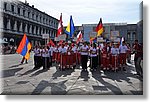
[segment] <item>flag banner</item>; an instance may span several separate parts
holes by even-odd
[[[77,44],[82,40],[83,36],[81,32],[81,30],[77,36],[76,44],[77,42]]]
[[[55,46],[54,42],[50,39],[50,42],[46,45],[50,45],[54,47]]]
[[[22,39],[16,52],[19,54],[20,54],[26,58],[28,60],[30,56],[30,52],[28,51],[30,51],[32,46],[31,45],[31,44],[28,39],[25,33]]]
[[[120,35],[119,32],[120,31],[111,31],[110,36],[114,37],[118,37]]]
[[[57,37],[62,34],[63,28],[62,22],[63,24],[62,19],[62,14],[61,12],[60,19],[58,24],[58,28],[56,37]]]
[[[55,41],[59,41],[59,37],[55,37],[54,40]]]
[[[45,39],[49,39],[49,34],[42,34],[42,38]]]
[[[70,21],[65,31],[65,33],[69,35],[71,38],[73,34],[75,30],[75,29],[73,21],[72,16],[70,16]]]
[[[103,28],[102,19],[100,17],[100,20],[96,28],[97,36],[100,36],[103,32]]]
[[[65,41],[66,39],[66,34],[63,34],[58,37],[60,42],[60,40],[61,40]]]
[[[124,37],[123,36],[120,40],[120,44],[122,47],[122,42],[124,41]]]

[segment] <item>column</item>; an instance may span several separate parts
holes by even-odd
[[[25,31],[27,34],[27,24],[25,24]]]
[[[41,26],[41,36],[43,33],[43,28]]]
[[[7,25],[7,29],[10,29],[10,19],[8,17]]]
[[[17,21],[15,19],[14,30],[17,31]]]
[[[22,23],[21,21],[19,31],[22,32]]]
[[[32,25],[30,25],[29,33],[31,34],[32,32]]]
[[[36,34],[36,26],[34,26],[34,34]]]
[[[41,34],[40,33],[40,27],[38,27],[38,30],[37,35]]]

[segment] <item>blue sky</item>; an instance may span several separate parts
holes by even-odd
[[[30,5],[34,5],[35,7],[36,8],[58,19],[59,19],[61,12],[63,15],[63,25],[65,26],[68,24],[70,16],[71,15],[73,16],[73,20],[75,25],[88,24],[97,24],[99,21],[99,19],[101,16],[103,23],[124,23],[133,24],[138,22],[139,20],[139,5],[142,0],[27,0],[27,1]],[[26,0],[20,0],[24,2]]]

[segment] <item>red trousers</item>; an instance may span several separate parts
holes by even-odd
[[[112,55],[111,60],[112,58],[111,62],[112,66],[112,69],[116,69],[118,66],[118,56],[116,55]]]
[[[120,53],[119,58],[120,56],[120,63],[121,65],[125,65],[126,63],[126,53]]]
[[[74,53],[72,54],[73,60],[73,64],[75,65],[76,64],[77,54],[78,53]]]
[[[108,54],[103,53],[101,59],[101,63],[102,67],[107,68],[108,68],[110,63],[110,58],[106,55]]]
[[[65,54],[60,54],[60,64],[62,67],[66,67],[67,63],[67,55]]]
[[[73,59],[72,55],[67,55],[67,65],[69,65],[69,66],[73,64]]]

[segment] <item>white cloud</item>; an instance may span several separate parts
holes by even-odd
[[[64,25],[66,25],[68,24],[70,15],[73,15],[73,18],[75,25],[80,25],[84,23],[98,23],[100,17],[104,18],[103,19],[103,22],[122,22],[133,23],[137,23],[139,20],[139,5],[141,1],[139,0],[99,0],[28,0],[26,1],[30,3],[30,5],[35,5],[35,7],[44,12],[45,12],[50,15],[59,19],[60,13],[63,13],[63,19]],[[24,3],[24,0],[20,0],[23,1]]]

